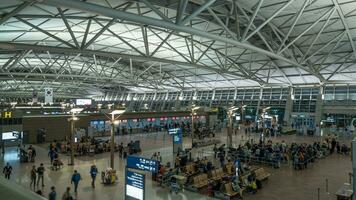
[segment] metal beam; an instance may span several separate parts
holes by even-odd
[[[121,11],[113,9],[90,3],[80,1],[62,0],[46,0],[41,3],[48,5],[68,7],[69,8],[98,14],[109,17],[125,20],[147,25],[159,27],[172,30],[179,32],[183,32],[215,40],[222,42],[231,44],[236,46],[254,51],[288,63],[293,65],[297,67],[306,68],[304,66],[297,63],[282,56],[266,50],[257,47],[250,44],[237,41],[232,39],[226,38],[189,27],[179,25],[161,20],[145,16],[145,17],[135,14]],[[294,0],[290,0],[289,4]],[[266,24],[269,22],[268,19]]]
[[[303,12],[307,5],[309,1],[310,0],[305,0],[304,4],[303,5],[299,11],[298,12],[293,22],[291,27],[286,35],[285,35],[283,40],[280,46],[277,51],[278,53],[281,50],[287,40],[289,36],[293,30],[296,24],[303,13]]]
[[[185,17],[179,24],[180,25],[184,25],[197,16],[202,12],[205,10],[217,0],[208,0],[191,14]]]
[[[109,21],[111,22],[109,22],[102,28],[100,30],[95,36],[82,47],[84,49],[88,48],[100,35],[101,37],[101,34],[107,30],[116,20],[115,18],[111,20]]]
[[[43,33],[52,38],[53,38],[58,41],[72,48],[76,48],[75,46],[52,34],[47,31],[40,28],[41,27],[36,26],[21,18],[17,17],[15,18],[27,25]]]
[[[200,68],[213,70],[215,71],[216,69],[206,66],[196,64],[192,63],[182,62],[174,60],[165,59],[153,57],[134,55],[119,53],[112,53],[103,51],[89,50],[81,50],[69,48],[61,47],[53,47],[40,45],[22,44],[18,43],[14,43],[0,42],[0,49],[15,50],[30,50],[42,52],[46,52],[48,51],[52,53],[61,53],[76,54],[80,53],[82,55],[92,56],[93,55],[99,56],[107,58],[117,58],[130,59],[138,61],[149,61],[154,62],[165,63],[182,66],[187,66],[195,68]]]
[[[246,28],[242,36],[241,40],[245,40],[247,34],[251,27],[251,25],[252,25],[257,14],[260,9],[261,5],[262,7],[263,0],[259,0],[259,2],[256,9],[255,10],[252,16],[249,21],[249,23]]]
[[[177,6],[176,22],[174,23],[178,24],[180,23],[184,14],[186,8],[188,4],[188,0],[179,0],[178,7]]]
[[[336,41],[339,41],[339,39],[342,40],[342,38],[343,38],[346,31],[344,32],[343,32],[339,34],[336,36],[334,36],[332,40],[331,40],[327,43],[321,47],[319,48],[312,54],[306,58],[304,58],[306,59],[301,61],[304,62],[315,56],[317,54],[331,44]]]
[[[65,16],[63,13],[62,9],[61,8],[57,8],[58,11],[66,27],[72,38],[72,39],[74,42],[77,48],[79,48],[79,45],[75,36]]]
[[[81,45],[81,49],[85,49],[84,48],[87,38],[90,28],[91,24],[91,19],[89,19],[86,27],[85,33],[84,33]]]
[[[354,54],[355,59],[356,57],[356,49],[353,39],[353,37],[348,24],[345,19],[345,17],[341,8],[338,2],[338,0],[332,0],[334,5],[337,10],[339,16],[344,26],[348,36],[350,43],[351,46]]]
[[[266,20],[258,27],[247,36],[243,41],[246,41],[255,34],[259,31],[266,25],[275,17],[282,11],[291,4],[294,0],[290,0],[285,4],[281,7],[281,8],[274,12],[272,16],[271,16]]]
[[[139,0],[149,7],[152,11],[158,15],[164,20],[170,22],[171,20],[158,9],[148,1],[146,0]]]
[[[315,43],[319,38],[321,34],[324,30],[329,22],[335,11],[335,8],[332,13],[329,15],[327,19],[324,23],[322,27],[318,33],[315,37],[313,41],[308,48],[304,55],[301,59],[300,61],[303,61],[305,58],[309,53],[311,49],[314,45]]]
[[[237,39],[235,35],[236,34],[232,32],[221,20],[215,13],[212,9],[208,8],[207,9],[208,11],[218,23],[219,25],[223,27],[226,32],[234,39],[236,40]]]
[[[325,17],[329,14],[333,12],[334,8],[331,9],[326,12],[320,17],[315,21],[314,22],[314,23],[307,28],[295,38],[282,49],[279,52],[278,50],[278,54],[279,54],[286,50],[290,46],[293,44],[306,33],[310,30],[316,25]]]
[[[22,4],[17,7],[9,13],[5,15],[5,16],[0,19],[0,25],[1,25],[11,18],[12,17],[27,7],[33,3],[31,2],[23,2]]]

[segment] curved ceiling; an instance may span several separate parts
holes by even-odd
[[[356,68],[354,64],[356,52],[353,36],[356,35],[356,2],[349,0],[245,0],[241,1],[227,0],[140,0],[136,1],[112,0],[90,0],[86,1],[72,0],[0,0],[0,92],[20,95],[50,87],[54,88],[56,96],[89,96],[112,91],[133,90],[179,90],[195,88],[208,88],[282,85],[287,86],[311,84],[346,83],[355,82]]]

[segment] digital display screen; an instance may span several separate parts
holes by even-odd
[[[145,192],[144,193],[145,187],[145,175],[127,170],[126,171],[126,175],[125,194],[125,199],[128,200],[144,200]]]
[[[17,139],[17,136],[14,136],[13,132],[4,132],[6,133],[2,133],[2,140],[10,140]]]
[[[93,105],[92,104],[92,100],[90,99],[76,99],[76,105],[81,106]]]

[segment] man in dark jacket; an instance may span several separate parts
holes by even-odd
[[[3,169],[3,174],[4,174],[6,179],[10,179],[10,176],[12,172],[12,167],[8,162],[7,164]]]
[[[74,188],[75,186],[74,190],[76,194],[77,192],[77,190],[79,182],[81,179],[81,175],[76,171],[78,170],[74,170],[74,174],[72,176],[71,181],[72,185],[74,182]]]
[[[95,181],[98,171],[97,167],[95,166],[97,165],[92,165],[90,170],[90,174],[92,179],[92,187],[95,188]]]

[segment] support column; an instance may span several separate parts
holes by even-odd
[[[353,195],[352,200],[356,200],[356,183],[355,185],[356,181],[356,137],[354,140],[353,138],[352,145],[352,168],[353,172],[352,177],[352,188],[354,192],[353,191]]]
[[[71,144],[71,154],[70,161],[69,165],[74,165],[74,158],[75,154],[74,147],[75,139],[74,120],[74,115],[72,115],[72,117],[70,121],[71,129],[71,136],[70,138],[71,142],[70,146]]]
[[[233,115],[232,111],[228,111],[228,118],[229,122],[227,132],[228,130],[227,134],[228,132],[227,137],[227,146],[228,148],[232,148],[232,134],[233,130],[232,125],[233,127],[232,122],[232,113]]]
[[[293,100],[292,96],[294,92],[292,87],[289,87],[288,95],[287,96],[285,109],[284,118],[283,120],[286,122],[286,126],[289,127],[291,127],[291,115],[293,107]]]
[[[111,123],[111,127],[110,148],[110,166],[113,170],[114,168],[114,163],[115,159],[114,155],[115,143],[115,135],[114,131],[115,127],[114,122],[115,121],[114,114],[112,114]]]
[[[258,102],[255,117],[255,121],[256,123],[259,117],[259,110],[262,98],[263,90],[262,86],[260,89],[260,90]]]
[[[316,103],[315,118],[315,124],[313,125],[317,125],[319,126],[321,121],[323,110],[323,93],[324,95],[323,87],[320,87],[319,93],[318,94]]]

